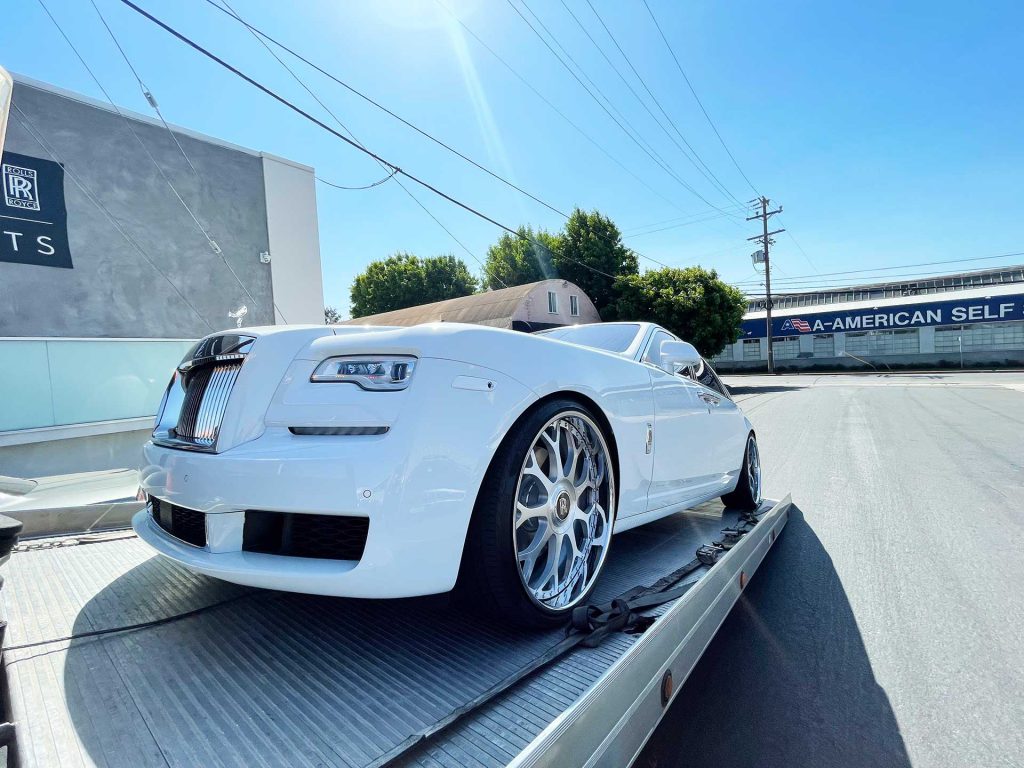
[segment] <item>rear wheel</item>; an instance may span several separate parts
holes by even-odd
[[[736,489],[732,492],[721,497],[723,502],[728,506],[748,510],[756,509],[760,504],[762,499],[761,490],[761,471],[758,448],[754,434],[750,433],[747,439],[742,467]]]
[[[556,399],[527,415],[499,449],[481,488],[469,532],[460,585],[474,605],[511,622],[533,626],[547,626],[564,622],[573,607],[587,600],[605,563],[614,522],[616,501],[611,456],[604,431],[589,410],[572,401]]]

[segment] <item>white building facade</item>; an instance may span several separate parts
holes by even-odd
[[[771,345],[777,370],[1009,367],[1024,366],[1024,266],[914,281],[866,286],[817,293],[783,294],[773,297]],[[763,301],[754,303],[743,320],[741,338],[713,359],[717,369],[736,372],[764,370],[768,362],[768,332]]]

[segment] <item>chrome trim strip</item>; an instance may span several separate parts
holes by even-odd
[[[195,432],[192,436],[184,435],[185,440],[191,437],[197,444],[211,446],[215,443],[226,407],[228,397],[240,370],[241,366],[237,364],[215,366],[211,374],[210,379],[199,402],[195,419]]]

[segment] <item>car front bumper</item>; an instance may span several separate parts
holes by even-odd
[[[271,410],[267,426],[259,437],[218,454],[188,451],[146,443],[140,485],[149,496],[205,515],[206,545],[201,547],[180,541],[153,521],[149,505],[133,517],[133,529],[154,550],[194,571],[240,584],[313,594],[375,598],[407,597],[449,591],[456,583],[469,522],[479,488],[493,454],[518,414],[534,399],[533,394],[509,378],[489,371],[490,389],[470,390],[456,386],[468,374],[481,370],[448,361],[437,361],[431,371],[445,386],[420,387],[431,395],[427,403],[411,398],[384,419],[390,429],[383,435],[295,435],[282,424],[292,417],[287,410]],[[246,510],[286,513],[361,517],[370,520],[365,546],[359,560],[326,559],[272,554],[242,550]],[[372,403],[399,403],[392,393],[380,393]],[[319,391],[349,396],[349,384]],[[313,412],[323,418],[326,409],[318,407]],[[305,408],[291,408],[291,414],[306,412]]]

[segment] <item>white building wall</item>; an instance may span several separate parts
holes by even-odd
[[[324,324],[323,288],[319,246],[314,168],[262,153],[268,234],[276,324]]]
[[[600,322],[601,318],[591,299],[576,285],[565,280],[554,279],[539,282],[530,292],[512,316],[513,321],[526,322],[542,328],[554,325],[574,325]],[[555,311],[551,313],[548,293],[555,293]],[[572,297],[575,297],[578,314],[572,315]]]

